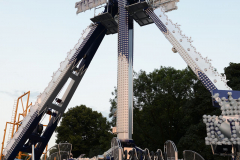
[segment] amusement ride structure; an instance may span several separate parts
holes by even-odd
[[[106,159],[123,160],[132,159],[136,160],[145,159],[159,160],[178,159],[177,150],[173,142],[167,141],[164,146],[164,153],[159,149],[155,152],[149,152],[148,149],[143,150],[136,145],[132,139],[133,129],[133,61],[134,24],[135,20],[141,27],[149,24],[154,23],[172,45],[172,51],[179,54],[211,93],[213,97],[213,105],[222,109],[222,116],[203,116],[203,120],[206,124],[207,136],[205,139],[206,145],[211,145],[213,153],[218,155],[231,156],[233,160],[238,156],[240,144],[240,129],[239,125],[240,119],[240,91],[233,91],[228,87],[226,77],[218,73],[211,64],[209,59],[203,57],[192,44],[192,40],[183,34],[178,24],[174,24],[165,13],[177,9],[176,3],[180,0],[82,0],[76,3],[77,13],[103,5],[105,10],[91,19],[93,23],[88,26],[83,32],[81,37],[75,46],[67,55],[64,61],[61,62],[60,67],[53,75],[51,80],[46,88],[38,97],[36,102],[31,106],[30,111],[25,117],[19,126],[17,131],[10,140],[4,149],[3,154],[5,160],[13,160],[20,152],[32,153],[32,159],[39,159],[71,99],[94,56],[105,35],[118,33],[118,76],[117,87],[118,91],[117,118],[116,128],[113,129],[117,133],[117,137],[112,140],[110,150],[104,153],[104,155],[96,158],[99,159]],[[44,131],[39,122],[40,122],[46,113],[52,116]],[[58,97],[59,93],[65,84],[68,86],[62,97]],[[195,152],[190,153],[196,157],[202,157]],[[191,151],[185,151],[183,155],[187,155]],[[70,84],[66,83],[70,79]]]

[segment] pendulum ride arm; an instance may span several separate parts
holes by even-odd
[[[207,89],[211,92],[214,90],[231,90],[231,88],[227,85],[226,81],[227,83],[226,77],[224,77],[216,71],[215,70],[211,64],[209,59],[205,58],[204,59],[200,53],[196,51],[196,49],[192,44],[192,40],[184,35],[183,35],[181,30],[179,27],[179,25],[175,24],[165,15],[164,10],[161,6],[160,8],[158,8],[153,11],[150,8],[146,9],[146,12],[161,31],[173,46],[173,50],[176,50],[192,70],[202,82]]]
[[[35,146],[34,152],[35,154],[35,159],[39,159],[42,153],[54,131],[74,93],[83,76],[89,65],[107,31],[104,26],[100,24],[96,24],[88,27],[84,32],[82,36],[79,41],[74,48],[74,49],[69,52],[66,59],[62,63],[61,61],[60,67],[57,72],[54,73],[53,77],[48,86],[43,93],[39,95],[35,105],[32,106],[30,112],[24,119],[21,125],[18,130],[10,141],[7,145],[3,153],[5,155],[3,160],[12,160],[15,158],[19,151],[23,151],[31,153],[31,145]],[[44,132],[37,135],[33,132],[38,125],[44,114],[50,109],[54,110],[52,117],[46,128]],[[69,78],[72,78],[60,102],[58,103],[54,103],[55,99]]]

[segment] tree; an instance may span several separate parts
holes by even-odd
[[[117,108],[117,89],[118,88],[114,87],[114,91],[111,93],[114,97],[114,98],[109,100],[109,101],[111,105],[110,109],[109,118],[111,118],[111,123],[110,121],[111,126],[114,126],[112,127],[116,126],[116,119],[114,115],[115,112]]]
[[[210,146],[206,146],[205,144],[206,130],[206,125],[203,123],[202,118],[203,115],[215,115],[219,116],[221,113],[220,109],[212,106],[212,101],[210,92],[204,87],[200,80],[198,80],[193,87],[194,93],[193,91],[194,96],[195,97],[188,101],[188,105],[186,109],[186,114],[189,115],[189,121],[191,122],[187,127],[186,133],[180,138],[177,144],[177,146],[180,152],[179,153],[181,157],[182,155],[182,151],[185,150],[192,150],[197,152],[205,158],[205,159],[210,160],[219,160],[228,159],[225,157],[220,157],[212,154],[212,151]]]
[[[148,74],[144,71],[140,71],[136,76],[134,83],[134,93],[135,97],[134,108],[134,131],[133,138],[138,145],[142,147],[147,147],[151,150],[156,150],[163,147],[164,142],[170,139],[176,143],[183,136],[186,131],[186,125],[190,124],[189,118],[186,114],[185,108],[189,100],[193,98],[193,86],[196,82],[193,75],[188,68],[181,70],[177,70],[173,68],[169,67],[161,67],[160,69],[156,69],[152,72]]]
[[[101,154],[110,148],[110,143],[113,135],[110,131],[110,124],[105,117],[102,116],[102,114],[89,108],[84,105],[80,105],[69,109],[63,116],[60,126],[56,128],[57,136],[56,143],[64,142],[68,142],[72,144],[72,152],[74,157],[78,157],[81,154],[86,154],[86,156],[91,157]]]
[[[232,88],[234,90],[240,90],[240,63],[234,63],[230,62],[229,66],[224,68],[224,71],[228,80],[230,81],[226,83],[229,85],[228,86]]]

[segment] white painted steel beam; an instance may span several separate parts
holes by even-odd
[[[222,90],[231,90],[231,89],[227,84],[226,76],[221,74],[217,72],[210,62],[211,60],[206,57],[204,58],[196,49],[192,44],[193,41],[192,41],[191,37],[188,37],[183,34],[179,24],[175,23],[172,22],[165,13],[165,9],[163,7],[159,7],[161,8],[158,8],[153,11],[149,9],[145,10],[153,20],[154,22],[164,35],[166,38],[173,46],[188,65],[197,76],[203,83],[208,90],[211,91],[215,89]]]
[[[93,8],[94,8],[103,4],[106,4],[107,2],[107,0],[82,0],[80,1],[75,3],[75,8],[76,8],[78,9],[76,13],[77,13],[77,14]]]
[[[149,3],[150,5],[151,3],[153,8],[157,8],[161,7],[164,8],[165,12],[169,12],[170,11],[175,10],[177,9],[177,5],[176,5],[179,0],[150,0]]]

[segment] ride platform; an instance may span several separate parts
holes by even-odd
[[[147,2],[145,1],[137,3],[136,3],[129,5],[125,7],[126,9],[129,13],[132,18],[141,26],[143,26],[153,23],[153,21],[145,11],[145,9],[149,8],[149,6]]]
[[[114,34],[118,32],[118,25],[116,21],[114,19],[110,13],[104,13],[100,14],[92,18],[91,19],[92,22],[96,23],[100,22],[102,25],[106,27],[107,31],[106,35],[107,33],[107,35],[112,34]]]

